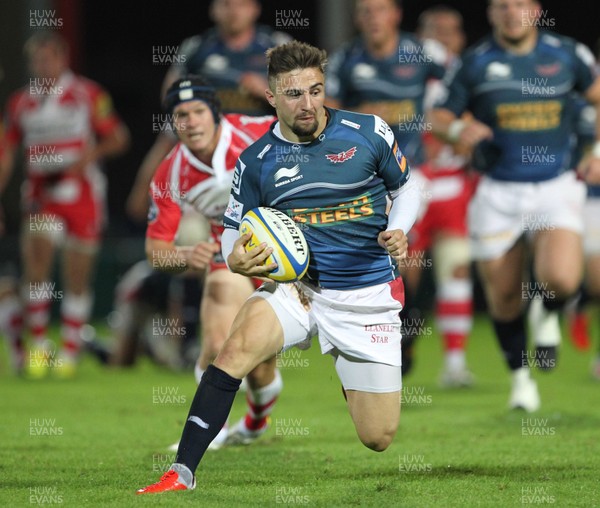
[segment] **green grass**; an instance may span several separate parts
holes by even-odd
[[[510,382],[486,319],[478,318],[468,353],[470,366],[477,377],[477,386],[470,390],[446,391],[436,386],[443,356],[437,336],[422,338],[418,344],[416,369],[404,382],[421,403],[403,406],[400,428],[392,446],[380,455],[364,448],[355,435],[330,358],[321,356],[316,345],[298,358],[287,356],[288,367],[282,370],[285,388],[274,412],[272,426],[265,437],[253,446],[209,452],[198,470],[198,488],[192,492],[137,497],[134,490],[156,480],[174,457],[164,447],[178,439],[195,387],[191,373],[173,373],[145,362],[130,370],[105,370],[87,357],[76,380],[64,382],[50,378],[35,382],[12,377],[4,368],[0,376],[0,507],[60,504],[64,506],[162,506],[255,507],[294,503],[318,506],[443,507],[546,505],[600,507],[600,384],[592,380],[589,373],[591,354],[578,352],[565,342],[556,373],[535,373],[543,401],[542,409],[533,416],[505,410]],[[244,410],[243,397],[237,397],[232,420],[239,418]],[[171,400],[153,400],[153,390],[171,394]],[[56,435],[31,435],[37,432]]]

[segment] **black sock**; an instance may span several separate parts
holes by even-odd
[[[510,321],[506,321],[492,320],[496,335],[508,366],[513,371],[518,369],[527,365],[526,329],[525,324],[524,314],[520,314],[518,317]]]
[[[560,298],[548,298],[545,292],[542,296],[543,305],[547,311],[559,311],[563,309],[566,303],[566,299]]]
[[[195,394],[184,428],[175,461],[185,465],[194,473],[201,459],[209,445],[219,432],[226,421],[241,381],[230,376],[226,373],[213,365],[209,365],[204,374]]]

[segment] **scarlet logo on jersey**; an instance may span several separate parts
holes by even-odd
[[[397,144],[395,141],[394,145],[393,152],[399,165],[401,172],[404,173],[406,169],[407,165],[407,161],[405,157],[399,149]]]
[[[347,150],[336,154],[330,154],[324,155],[328,160],[334,163],[342,163],[354,157],[357,150],[357,146],[355,146]]]
[[[542,76],[552,76],[556,75],[560,71],[562,67],[559,61],[553,64],[547,65],[539,65],[535,66],[536,73]]]

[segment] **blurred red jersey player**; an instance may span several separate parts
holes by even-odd
[[[21,238],[24,270],[22,297],[26,310],[27,321],[33,337],[33,350],[30,356],[29,371],[33,377],[42,377],[49,366],[56,367],[57,375],[72,376],[81,341],[79,332],[90,316],[93,299],[89,286],[103,223],[105,183],[99,164],[102,159],[120,154],[128,147],[129,133],[114,111],[109,95],[96,83],[73,73],[68,66],[68,47],[62,37],[54,32],[40,32],[31,37],[24,47],[31,74],[29,85],[13,94],[9,99],[6,111],[6,134],[0,170],[0,193],[4,189],[15,165],[19,145],[24,147],[26,178],[22,199],[23,225]],[[50,309],[53,300],[61,300],[61,333],[64,348],[56,359],[50,351],[47,338]],[[62,246],[62,260],[63,290],[58,291],[56,284],[50,281],[55,251],[60,242]]]
[[[188,270],[209,270],[204,283],[200,312],[202,347],[195,371],[196,382],[200,383],[203,373],[214,360],[227,337],[235,316],[254,289],[251,279],[228,270],[219,248],[223,229],[223,216],[227,208],[236,162],[243,151],[264,134],[275,120],[273,116],[254,117],[237,114],[221,114],[216,89],[200,76],[187,75],[173,83],[166,93],[165,109],[173,118],[173,126],[179,142],[159,166],[150,185],[151,202],[146,237],[146,254],[153,267],[166,272],[176,273]],[[247,444],[259,437],[267,430],[269,417],[282,387],[281,375],[275,367],[276,361],[274,357],[260,364],[248,374],[247,415],[228,432],[226,424],[212,443],[212,448],[217,448],[223,444]],[[199,242],[194,245],[176,246],[175,241],[185,208],[191,208],[210,221],[211,227],[211,238],[209,242]]]

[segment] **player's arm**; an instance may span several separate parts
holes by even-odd
[[[448,143],[461,145],[467,148],[471,149],[480,142],[484,140],[493,138],[493,131],[489,126],[473,118],[459,118],[456,113],[449,109],[442,107],[436,107],[431,110],[429,114],[429,121],[432,127],[432,132],[439,137]]]
[[[459,144],[470,149],[483,140],[493,138],[493,131],[489,126],[473,118],[467,119],[460,117],[468,108],[472,86],[470,82],[468,64],[457,64],[452,70],[447,73],[444,79],[444,83],[447,89],[447,96],[440,105],[436,106],[427,113],[428,121],[431,125],[433,134],[452,144]]]
[[[218,244],[210,242],[200,242],[193,246],[175,246],[175,239],[182,216],[181,203],[178,197],[178,192],[170,190],[171,172],[170,160],[166,159],[158,168],[149,189],[150,207],[146,232],[146,256],[150,265],[156,269],[170,273],[180,273],[189,269],[202,270],[207,267],[213,256],[219,249]]]
[[[266,277],[269,273],[277,268],[276,262],[263,266],[266,260],[272,252],[264,243],[247,252],[245,248],[252,236],[250,233],[240,236],[238,231],[241,220],[245,213],[261,204],[261,189],[257,170],[249,171],[240,157],[236,164],[230,197],[224,216],[224,230],[221,240],[222,255],[230,271],[250,277]]]
[[[198,270],[203,270],[208,267],[214,254],[218,252],[219,248],[216,243],[206,242],[200,242],[193,246],[176,246],[174,242],[156,238],[147,237],[145,246],[146,254],[149,264],[154,268],[169,273],[181,273],[189,269]]]
[[[0,196],[2,196],[10,180],[14,170],[18,148],[22,140],[22,134],[16,118],[16,108],[17,100],[15,95],[8,100],[5,124],[6,129],[0,132]],[[0,206],[0,236],[4,231],[4,214],[2,206]]]
[[[584,158],[578,168],[579,173],[589,184],[596,185],[600,184],[600,77],[597,77],[584,95],[587,100],[595,107],[596,113],[596,125],[595,129],[596,135],[596,140],[588,157]]]
[[[92,152],[92,160],[101,160],[121,155],[129,148],[131,136],[127,127],[120,121],[110,132],[100,137]]]
[[[378,174],[383,180],[392,203],[388,216],[388,224],[385,230],[379,233],[378,238],[379,245],[386,249],[397,263],[407,255],[408,243],[406,235],[416,220],[420,205],[420,194],[418,188],[410,178],[410,167],[406,158],[402,153],[389,126],[380,117],[375,117],[375,125],[376,155],[378,159],[379,169]]]
[[[10,180],[15,164],[15,160],[16,148],[8,143],[4,143],[4,145],[0,150],[0,196],[2,196],[7,185]],[[4,211],[2,206],[0,206],[0,236],[4,233],[5,227]]]
[[[136,179],[127,199],[126,206],[127,213],[134,219],[140,221],[144,219],[148,212],[148,190],[152,179],[157,168],[161,162],[176,144],[176,138],[162,131],[157,137],[154,143],[144,158],[137,172]]]
[[[16,146],[10,143],[5,142],[0,153],[0,195],[2,195],[12,175],[15,166]]]
[[[14,94],[9,100],[7,105],[3,132],[1,132],[0,163],[0,196],[2,195],[13,173],[15,165],[17,150],[22,141],[22,134],[17,117],[17,111],[18,95]]]
[[[87,166],[92,163],[121,155],[127,150],[130,144],[130,134],[128,129],[125,125],[119,118],[114,110],[110,96],[103,90],[95,85],[90,85],[91,103],[91,118],[92,126],[96,135],[96,143],[88,146],[79,160],[69,167],[67,171],[73,174],[82,174]]]

